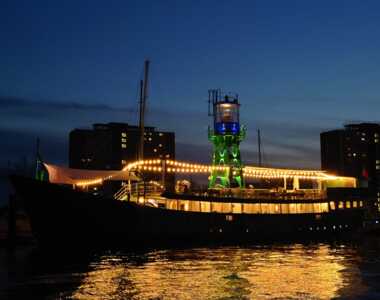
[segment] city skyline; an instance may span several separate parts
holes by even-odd
[[[320,168],[319,134],[323,131],[341,127],[343,123],[362,121],[377,121],[379,108],[377,81],[380,75],[376,66],[380,59],[378,35],[380,30],[379,4],[374,1],[360,3],[356,1],[305,3],[301,1],[262,1],[233,3],[212,1],[206,3],[189,1],[179,3],[174,1],[157,2],[141,1],[103,3],[94,1],[89,4],[82,2],[51,3],[43,1],[16,3],[10,1],[2,5],[0,16],[4,23],[1,34],[4,46],[0,50],[0,64],[3,70],[0,74],[0,136],[5,143],[0,164],[26,156],[32,158],[34,154],[34,141],[38,135],[42,141],[42,151],[46,160],[62,163],[67,163],[68,132],[73,128],[90,126],[98,122],[124,122],[137,125],[138,93],[138,82],[142,75],[143,61],[147,58],[151,60],[151,78],[149,84],[147,124],[162,129],[176,132],[177,158],[205,162],[210,161],[211,145],[207,139],[207,126],[212,122],[207,116],[207,89],[218,88],[239,94],[242,107],[240,121],[248,127],[247,140],[241,144],[243,162],[251,164],[257,162],[256,130],[260,127],[263,137],[264,163],[268,165]]]

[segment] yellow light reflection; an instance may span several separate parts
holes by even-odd
[[[327,245],[320,245],[259,246],[247,248],[231,247],[155,251],[135,258],[135,262],[132,257],[116,255],[102,256],[99,261],[92,264],[91,269],[85,276],[81,284],[73,294],[74,299],[86,299],[90,296],[95,299],[231,299],[331,299],[337,297],[350,298],[358,298],[368,290],[363,284],[358,267],[355,263],[355,252],[347,248],[331,248]]]

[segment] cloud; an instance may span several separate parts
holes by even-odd
[[[67,162],[67,154],[68,134],[74,128],[91,127],[92,123],[125,122],[131,124],[137,124],[137,111],[127,107],[115,107],[107,105],[60,102],[9,97],[0,97],[0,112],[3,117],[0,121],[0,137],[8,143],[1,151],[3,160],[16,159],[34,152],[35,139],[39,135],[45,148],[43,150],[50,161]],[[242,142],[241,147],[244,160],[250,163],[257,162],[257,128],[261,128],[263,153],[268,164],[275,165],[309,167],[319,167],[319,133],[327,129],[323,124],[315,124],[292,121],[257,119],[246,118],[246,122],[248,129],[246,139]],[[189,111],[177,106],[173,106],[168,109],[156,106],[148,108],[146,125],[156,126],[162,130],[175,131],[177,144],[177,159],[205,162],[209,162],[211,157],[211,144],[207,138],[207,128],[211,120],[204,111]]]
[[[35,132],[48,132],[52,135],[59,133],[60,135],[67,134],[72,129],[78,127],[89,127],[92,123],[113,121],[118,122],[129,122],[135,114],[131,108],[119,108],[105,105],[91,104],[85,104],[73,102],[67,102],[50,101],[29,99],[9,97],[0,97],[0,113],[2,117],[0,120],[0,127],[12,130]]]
[[[86,104],[75,102],[55,102],[44,100],[38,100],[28,99],[16,97],[12,97],[0,96],[0,104],[2,108],[21,108],[26,107],[43,108],[48,110],[53,109],[59,109],[64,110],[69,109],[69,110],[73,109],[82,110],[116,110],[117,108],[101,104]]]

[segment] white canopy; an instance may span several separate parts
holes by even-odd
[[[108,171],[100,170],[93,170],[75,169],[49,164],[44,163],[49,175],[49,181],[52,183],[67,184],[80,185],[99,184],[106,180],[121,180],[125,181],[129,180],[136,181],[140,179],[133,172],[120,170],[112,170]]]

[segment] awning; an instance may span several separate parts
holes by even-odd
[[[49,181],[52,183],[66,184],[79,185],[83,185],[100,184],[106,180],[112,180],[116,181],[120,180],[125,181],[129,180],[133,181],[137,181],[140,179],[134,174],[136,173],[126,170],[127,171],[119,170],[93,170],[75,169],[49,164],[44,163],[49,175]]]

